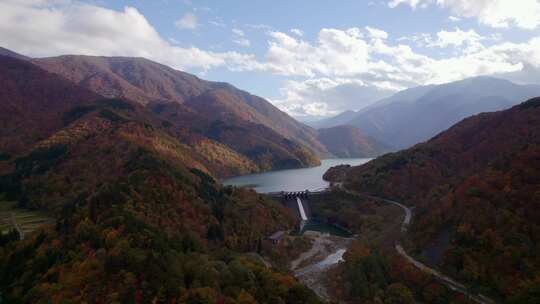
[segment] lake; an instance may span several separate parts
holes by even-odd
[[[323,180],[322,175],[331,167],[339,165],[346,164],[354,166],[364,164],[372,159],[369,158],[355,159],[325,159],[321,161],[321,165],[317,167],[282,170],[261,173],[241,176],[226,179],[222,180],[224,185],[230,185],[242,187],[250,187],[260,193],[278,192],[283,191],[289,192],[311,190],[309,191],[321,190],[328,187],[329,183]]]

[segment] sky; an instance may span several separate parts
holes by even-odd
[[[0,46],[33,57],[44,57],[72,54],[144,57],[209,80],[224,81],[267,99],[282,110],[301,120],[314,120],[335,115],[346,110],[358,110],[400,90],[421,85],[445,83],[483,74],[508,79],[517,83],[540,83],[540,0],[294,0],[74,0],[0,0]]]

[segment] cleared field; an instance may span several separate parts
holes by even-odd
[[[24,236],[44,225],[54,223],[54,220],[41,212],[18,208],[16,202],[12,202],[0,201],[0,233],[6,233],[12,229],[18,229]]]

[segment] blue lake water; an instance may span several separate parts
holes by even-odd
[[[316,167],[297,169],[281,170],[235,177],[223,180],[223,185],[231,185],[243,187],[253,187],[257,192],[262,193],[285,191],[289,192],[310,190],[311,191],[320,190],[328,187],[328,182],[324,181],[322,177],[327,170],[331,167],[344,164],[348,164],[354,166],[364,164],[372,159],[367,158],[359,159],[326,159],[321,161],[321,165]]]

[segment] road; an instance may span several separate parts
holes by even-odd
[[[463,294],[473,301],[480,304],[492,304],[496,302],[491,299],[481,294],[473,294],[468,291],[465,285],[459,283],[434,269],[429,267],[410,256],[406,252],[399,241],[395,244],[395,248],[399,255],[400,255],[417,268],[422,271],[430,274],[437,278],[442,283],[449,288],[455,291]],[[412,218],[412,209],[398,202],[382,198],[356,192],[341,187],[342,190],[350,194],[385,202],[398,206],[404,211],[405,215],[401,228],[402,233],[406,233],[411,222]]]
[[[16,220],[16,218],[15,213],[11,213],[11,219],[13,227],[16,229],[19,234],[20,241],[21,240],[23,240],[25,236],[24,232],[18,224]]]

